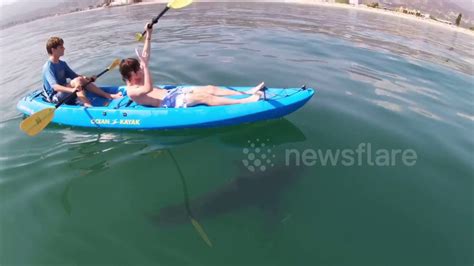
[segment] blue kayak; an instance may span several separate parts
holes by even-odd
[[[102,90],[112,93],[121,92],[126,96],[120,99],[109,100],[93,95],[88,95],[94,107],[86,108],[82,106],[62,104],[55,112],[52,122],[63,125],[98,128],[143,129],[170,129],[226,126],[271,119],[282,117],[295,111],[304,105],[314,94],[314,90],[310,88],[268,88],[265,92],[266,98],[256,102],[222,106],[207,106],[203,105],[185,108],[165,108],[151,107],[139,105],[132,101],[126,94],[124,85],[120,87],[106,86]],[[22,98],[17,105],[18,110],[28,116],[44,109],[54,107],[54,104],[47,102],[39,89]],[[246,91],[252,87],[226,87],[233,90]],[[172,89],[177,87],[167,85],[160,88]],[[246,97],[241,95],[232,97]]]

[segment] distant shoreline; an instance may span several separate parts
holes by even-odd
[[[474,31],[469,29],[453,25],[446,24],[432,19],[419,17],[412,15],[402,13],[384,9],[367,7],[362,5],[358,6],[349,5],[349,4],[330,3],[322,2],[311,0],[297,0],[297,3],[302,4],[314,5],[339,8],[359,10],[361,11],[379,14],[386,15],[399,18],[425,23],[434,26],[450,30],[467,34],[474,37]]]
[[[332,8],[351,9],[359,11],[373,13],[415,21],[431,25],[437,27],[466,34],[474,37],[474,31],[469,29],[443,23],[435,20],[402,13],[378,8],[371,8],[364,5],[356,6],[348,4],[334,3],[323,2],[316,0],[292,0],[290,1],[286,0],[264,1],[247,1],[249,0],[243,2],[268,3],[280,3],[293,4],[312,5]],[[122,7],[127,6],[159,4],[164,4],[169,2],[169,0],[145,0],[142,2],[131,4],[121,4],[111,5],[107,7],[101,7],[65,13],[42,17],[28,21],[2,26],[2,29],[4,29],[18,25],[31,22],[40,19],[44,19],[49,17],[60,16],[84,12],[90,12],[110,8]],[[222,2],[218,0],[193,0],[197,3]]]
[[[423,18],[412,15],[402,13],[378,8],[371,8],[364,5],[355,6],[350,4],[334,3],[322,2],[318,0],[295,0],[287,1],[283,0],[267,1],[257,1],[243,1],[246,2],[253,2],[260,3],[258,2],[269,3],[276,3],[297,4],[312,5],[335,8],[348,9],[385,15],[401,18],[424,23],[434,26],[453,31],[464,33],[474,37],[474,31],[466,28],[460,27],[454,25],[450,25],[431,19]],[[136,3],[130,5],[138,5],[159,4],[168,3],[170,0],[145,0],[144,2]],[[222,2],[217,0],[193,0],[197,3],[202,2]]]

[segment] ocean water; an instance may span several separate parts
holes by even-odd
[[[160,21],[153,36],[151,68],[156,83],[249,86],[264,80],[271,87],[299,86],[304,84],[318,91],[305,107],[283,119],[216,129],[149,131],[96,130],[51,125],[35,138],[24,135],[18,127],[22,117],[15,107],[20,98],[41,85],[41,67],[47,59],[44,42],[53,34],[65,39],[66,54],[64,58],[76,72],[89,75],[98,73],[115,59],[134,56],[134,33],[142,31],[144,23],[162,10],[163,5],[127,6],[47,18],[0,31],[1,82],[0,163],[0,265],[462,265],[471,265],[473,261],[473,124],[473,37],[412,21],[359,11],[306,5],[258,3],[199,3],[180,10],[170,10]],[[99,84],[122,85],[119,74],[116,70],[101,77]],[[202,226],[211,243],[211,248],[190,222],[193,218]],[[268,168],[252,172],[244,162],[257,165],[256,157]],[[189,203],[192,217],[186,212],[185,202]]]

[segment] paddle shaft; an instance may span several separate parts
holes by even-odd
[[[187,187],[183,174],[180,167],[179,166],[177,161],[173,155],[170,149],[166,149],[172,159],[178,171],[183,187],[183,191],[185,203],[185,208],[187,212],[188,216],[188,217],[191,221],[192,224],[198,233],[205,242],[212,248],[212,244],[203,228],[199,223],[194,217],[191,211]]]
[[[178,171],[183,187],[183,191],[185,207],[188,213],[188,216],[192,218],[193,216],[190,207],[189,203],[189,199],[187,187],[183,174],[179,165],[177,161],[170,150],[168,148],[167,150],[175,165]]]
[[[73,98],[74,97],[75,97],[78,91],[79,90],[74,90],[74,92],[69,95],[65,98],[58,102],[55,106],[55,108],[57,108],[66,102],[67,102]],[[102,75],[109,71],[110,69],[111,68],[107,68],[96,76],[96,78],[98,78]],[[81,87],[85,87],[84,88],[91,83],[93,82],[91,81],[90,81]]]
[[[148,28],[152,28],[154,24],[156,24],[161,17],[170,9],[167,5],[164,10],[157,16],[153,19],[151,24],[148,25]],[[147,31],[143,31],[142,36],[145,36],[146,32]]]

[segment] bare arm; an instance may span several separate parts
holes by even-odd
[[[76,88],[68,87],[57,84],[55,84],[54,86],[53,84],[53,89],[58,92],[60,92],[73,93],[76,89],[79,90],[80,90],[80,88]]]
[[[153,89],[153,83],[148,64],[147,58],[144,57],[139,54],[138,50],[136,50],[137,56],[139,57],[140,61],[141,70],[142,70],[144,75],[143,80],[143,86],[139,86],[142,87],[138,90],[143,93],[148,93],[152,91]]]
[[[138,86],[128,86],[127,89],[128,94],[131,98],[138,97],[146,95],[151,91],[149,88],[145,86],[141,86],[137,85]]]
[[[146,35],[144,46],[142,53],[142,56],[148,65],[150,55],[151,42],[152,28],[148,28],[149,23],[148,23],[145,25]]]
[[[150,44],[151,38],[152,28],[148,28],[148,22],[145,26],[146,33],[146,37],[145,41],[144,48],[141,54],[141,56],[137,49],[136,53],[140,61],[140,66],[142,70],[144,75],[143,86],[139,86],[135,87],[134,91],[137,97],[148,93],[152,91],[153,89],[153,83],[151,75],[149,69],[148,64],[150,56]]]

